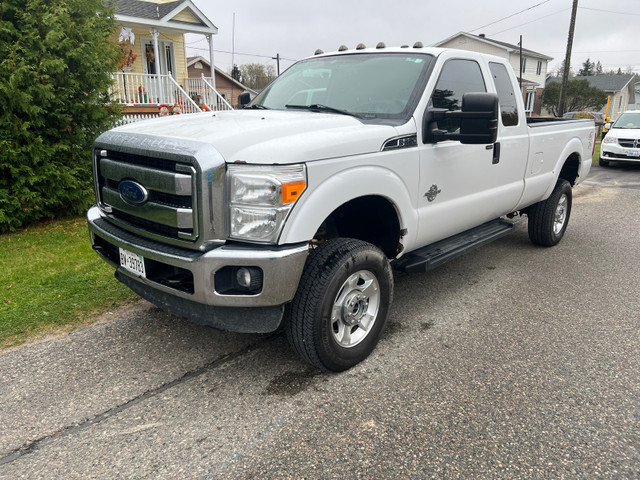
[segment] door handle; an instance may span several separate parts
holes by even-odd
[[[501,143],[497,142],[493,145],[493,157],[492,164],[498,164],[500,160],[500,144]]]

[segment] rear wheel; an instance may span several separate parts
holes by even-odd
[[[317,367],[331,371],[344,371],[365,359],[375,347],[383,329],[392,299],[393,277],[388,260],[382,251],[369,243],[353,239],[332,239],[320,244],[310,252],[295,298],[288,309],[285,327],[290,344],[302,358]]]
[[[530,240],[535,244],[545,246],[553,246],[560,242],[566,230],[571,212],[572,200],[572,192],[571,185],[567,180],[560,179],[556,185],[550,197],[529,207],[528,216],[528,232]]]

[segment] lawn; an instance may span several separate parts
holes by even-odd
[[[599,159],[600,153],[601,143],[602,142],[598,141],[596,143],[594,152],[592,158],[592,162],[593,164],[597,164]]]
[[[0,348],[20,343],[29,338],[51,332],[71,329],[79,325],[90,323],[93,316],[119,305],[133,301],[137,296],[113,278],[113,269],[100,259],[91,248],[86,220],[82,218],[73,218],[30,227],[19,232],[0,235],[0,263],[3,267],[0,279]]]

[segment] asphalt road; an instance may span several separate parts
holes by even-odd
[[[297,360],[281,334],[262,336],[224,333],[178,320],[145,303],[116,312],[91,327],[0,353],[0,479],[170,478],[223,479],[540,478],[640,478],[640,222],[640,168],[594,168],[588,183],[574,190],[574,207],[567,234],[560,245],[547,250],[529,244],[524,221],[515,233],[427,274],[396,275],[396,292],[388,327],[377,349],[367,361],[342,374],[318,373]]]

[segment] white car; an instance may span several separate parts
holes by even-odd
[[[599,161],[599,165],[605,167],[609,165],[610,161],[616,161],[640,163],[640,112],[627,112],[622,114],[612,126],[602,142]]]

